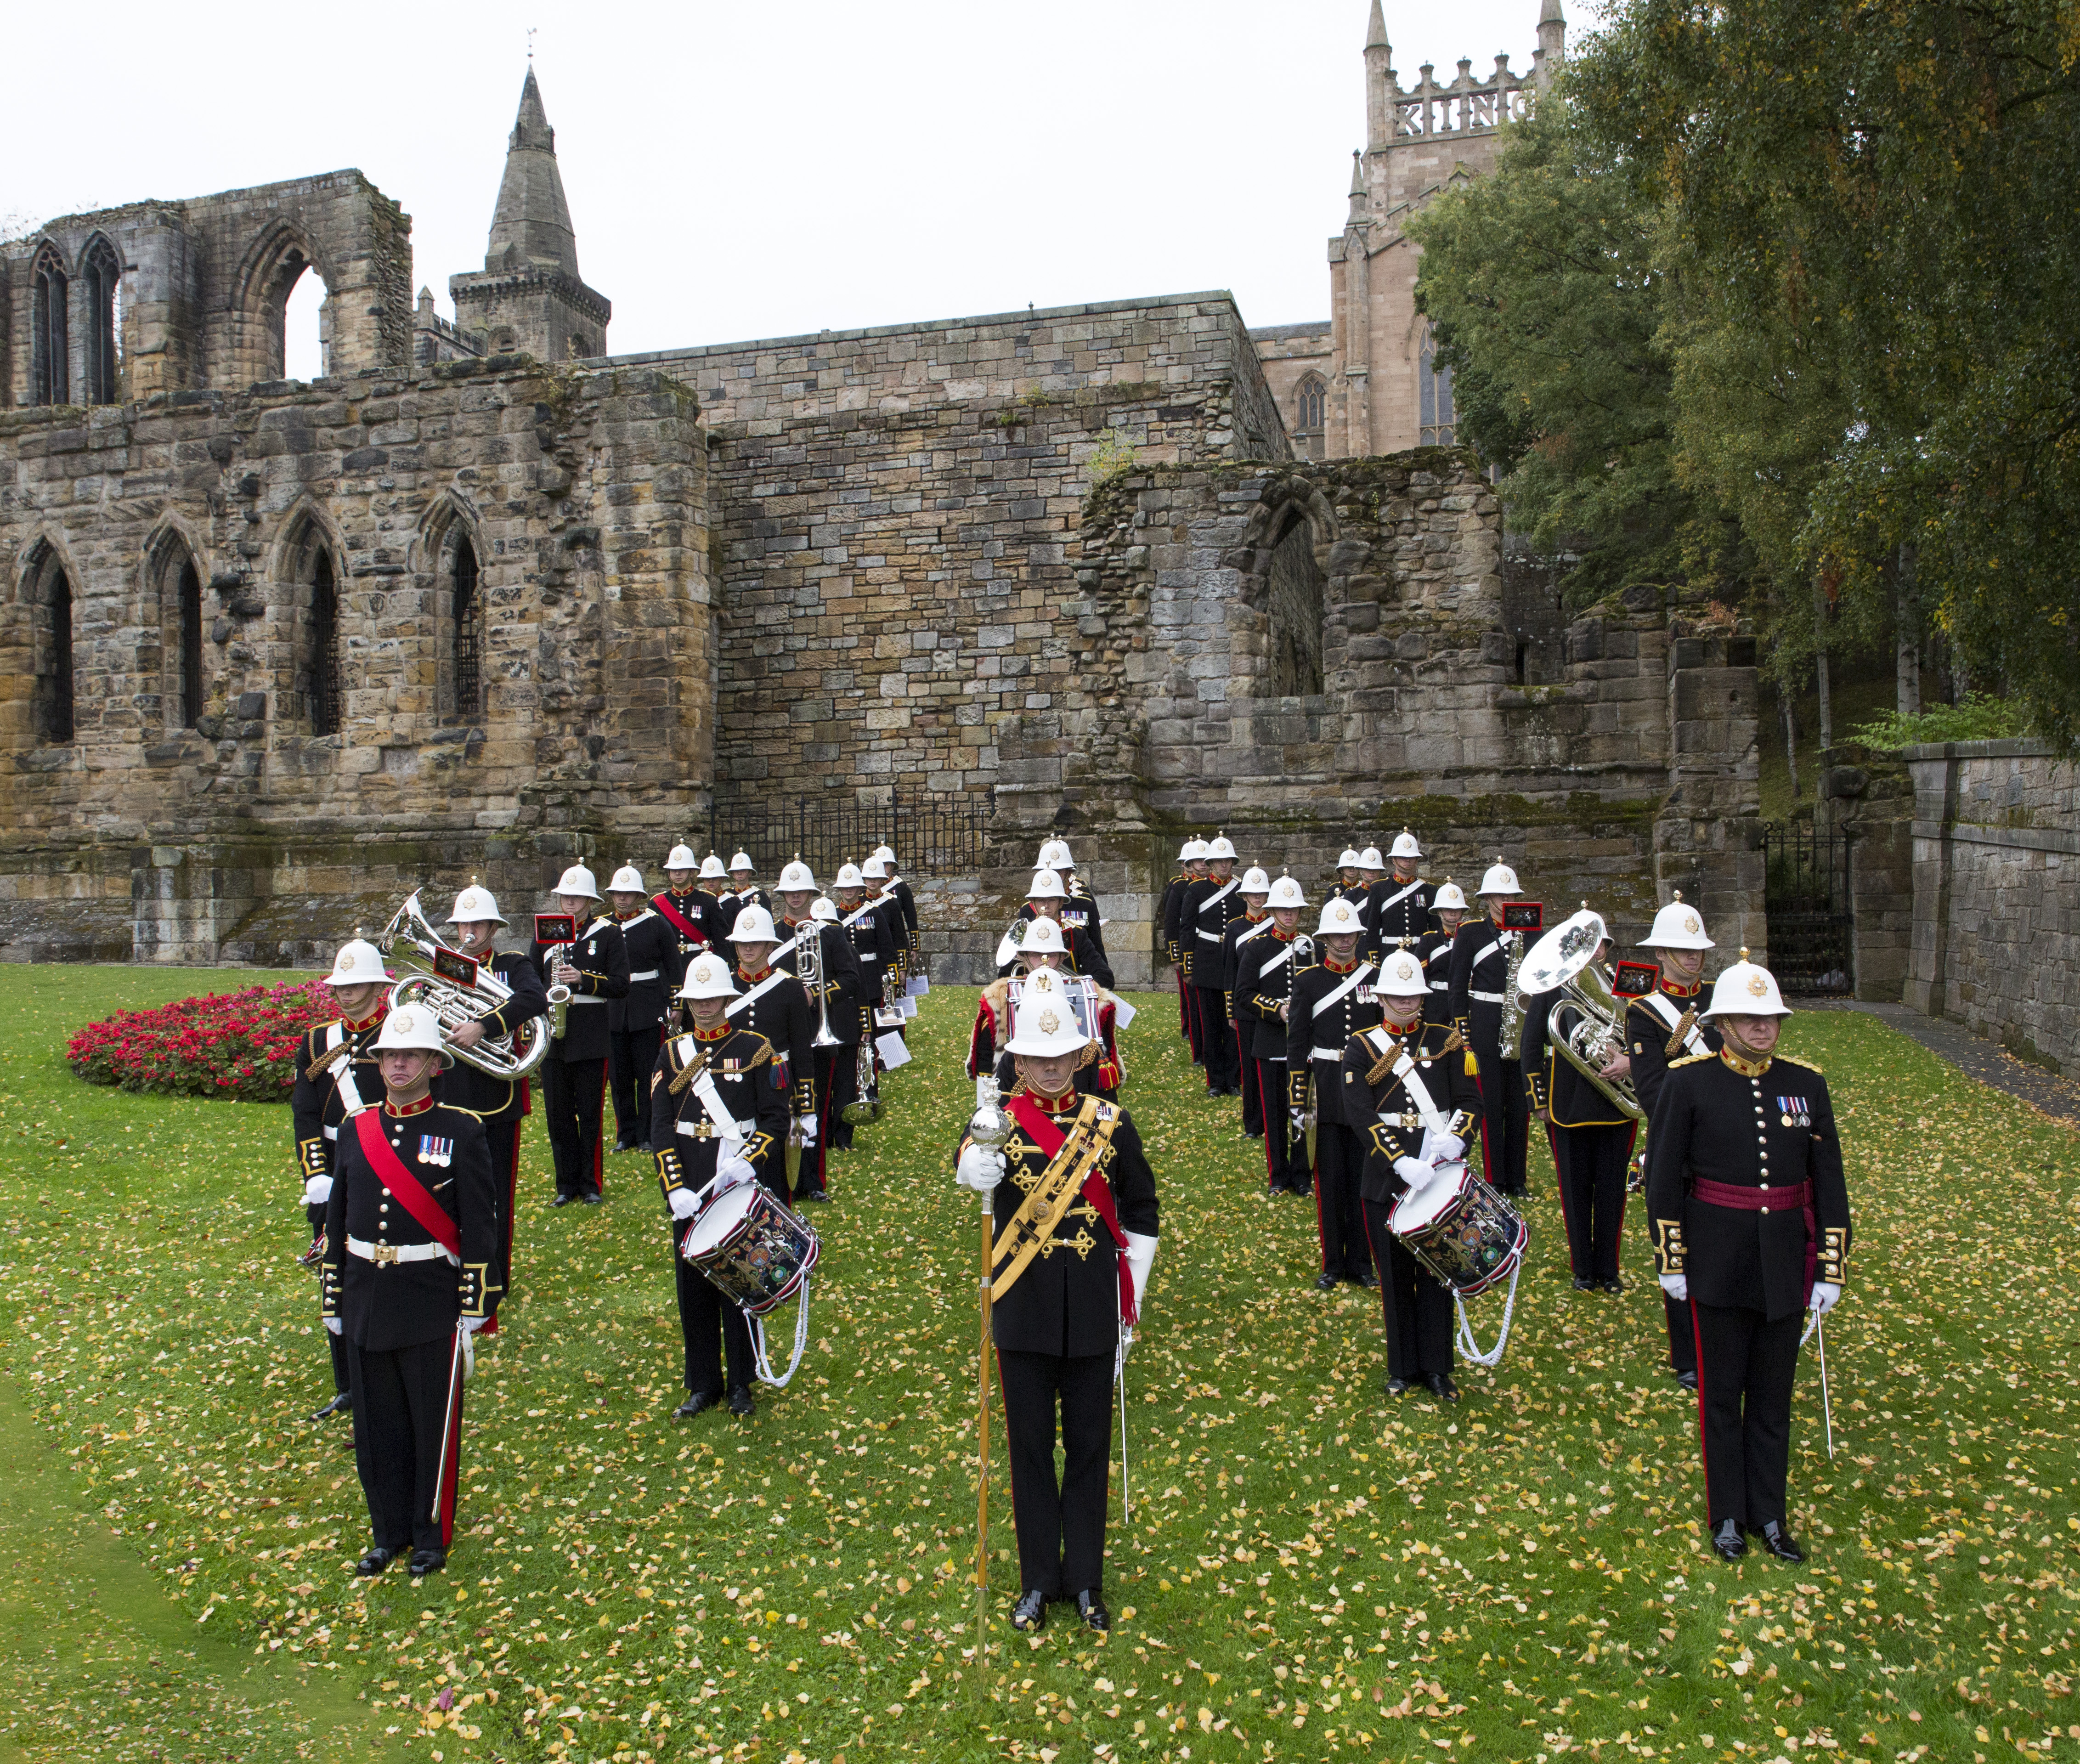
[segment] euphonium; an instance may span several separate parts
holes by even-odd
[[[1615,999],[1594,957],[1608,935],[1601,919],[1585,911],[1547,932],[1524,955],[1520,983],[1524,995],[1537,996],[1557,991],[1560,995],[1547,1012],[1548,1034],[1558,1054],[1631,1121],[1646,1119],[1629,1075],[1605,1077],[1601,1068],[1625,1050],[1624,1009]]]
[[[400,976],[388,992],[390,1008],[413,1002],[434,1011],[445,1035],[502,1007],[514,994],[487,965],[478,962],[474,986],[464,987],[437,971],[437,956],[449,951],[426,919],[416,890],[397,911],[377,941],[390,967]],[[472,1049],[451,1045],[447,1050],[453,1058],[493,1076],[514,1082],[527,1077],[547,1057],[552,1033],[552,1017],[535,1016],[503,1037],[487,1037]]]

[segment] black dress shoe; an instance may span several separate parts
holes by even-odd
[[[375,1578],[383,1573],[399,1552],[378,1546],[371,1548],[356,1565],[353,1573],[359,1578]]]
[[[1378,1276],[1373,1269],[1367,1268],[1346,1276],[1351,1283],[1369,1289],[1377,1289],[1379,1284]]]
[[[552,1199],[550,1204],[552,1207],[560,1208],[569,1204],[576,1196],[560,1192]]]
[[[1459,1393],[1454,1383],[1449,1375],[1442,1372],[1434,1372],[1424,1376],[1424,1381],[1428,1389],[1441,1402],[1451,1402],[1458,1400]]]
[[[1747,1546],[1738,1523],[1730,1519],[1722,1522],[1712,1535],[1711,1547],[1721,1558],[1730,1562],[1738,1560],[1746,1554]]]
[[[325,1404],[313,1413],[309,1418],[314,1422],[326,1418],[336,1414],[351,1414],[351,1400],[349,1393],[342,1392],[338,1393]]]
[[[1680,1386],[1687,1391],[1694,1393],[1699,1390],[1699,1381],[1697,1373],[1693,1370],[1686,1370],[1675,1373],[1675,1379]]]
[[[795,1205],[827,1203],[830,1200],[826,1190],[799,1193],[795,1197]]]
[[[703,1392],[690,1394],[673,1412],[672,1418],[676,1420],[690,1418],[713,1406],[721,1399],[718,1393]]]
[[[1094,1589],[1079,1592],[1075,1596],[1073,1603],[1080,1619],[1090,1630],[1101,1633],[1108,1632],[1112,1625],[1112,1618],[1099,1593]]]
[[[620,1154],[635,1149],[632,1142],[625,1138],[618,1138],[613,1147],[614,1154]]]
[[[1613,1276],[1598,1282],[1598,1289],[1604,1293],[1614,1295],[1622,1294],[1625,1289],[1622,1281],[1619,1277]]]
[[[1596,1289],[1596,1283],[1587,1278],[1576,1276],[1572,1281],[1573,1289],[1578,1292],[1590,1292]]]
[[[1397,1397],[1404,1394],[1413,1387],[1411,1381],[1403,1377],[1390,1376],[1386,1379],[1384,1388],[1386,1395]]]
[[[1334,1273],[1326,1271],[1319,1276],[1315,1284],[1318,1290],[1326,1292],[1333,1290],[1340,1283],[1340,1276]]]
[[[408,1565],[409,1574],[415,1582],[445,1568],[447,1559],[446,1550],[438,1548],[417,1548],[412,1552]]]
[[[1013,1607],[1010,1619],[1013,1628],[1024,1632],[1036,1632],[1045,1627],[1048,1596],[1039,1589],[1028,1589],[1022,1593]]]
[[[1760,1537],[1765,1549],[1775,1558],[1792,1564],[1803,1563],[1806,1559],[1806,1553],[1797,1539],[1789,1533],[1780,1521],[1768,1521],[1753,1534]]]
[[[576,1197],[583,1204],[588,1205],[596,1205],[603,1204],[603,1195],[598,1192],[589,1192]]]
[[[732,1414],[740,1417],[749,1417],[756,1413],[756,1402],[751,1391],[748,1387],[740,1385],[729,1391],[727,1404]]]

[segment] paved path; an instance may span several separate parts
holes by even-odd
[[[2080,1084],[2014,1058],[1996,1044],[1952,1021],[1931,1018],[1902,1005],[1834,999],[1801,999],[1795,1001],[1794,1008],[1851,1010],[1873,1015],[1982,1083],[2029,1103],[2053,1117],[2080,1126]]]

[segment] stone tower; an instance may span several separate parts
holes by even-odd
[[[584,282],[578,270],[575,236],[539,84],[530,65],[526,75],[490,232],[483,272],[452,275],[449,285],[459,331],[480,341],[487,354],[523,351],[550,362],[605,355],[611,302]]]

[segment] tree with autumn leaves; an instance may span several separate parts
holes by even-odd
[[[1632,582],[1681,580],[1747,603],[1780,679],[1794,681],[1830,646],[1941,633],[1970,679],[2019,699],[2040,731],[2070,750],[2080,731],[2080,3],[2070,0],[1619,0],[1535,118],[1516,129],[1491,178],[1455,185],[1409,224],[1424,253],[1420,294],[1459,391],[1461,434],[1499,466],[1512,522],[1545,551],[1569,559],[1568,593],[1582,602]]]

